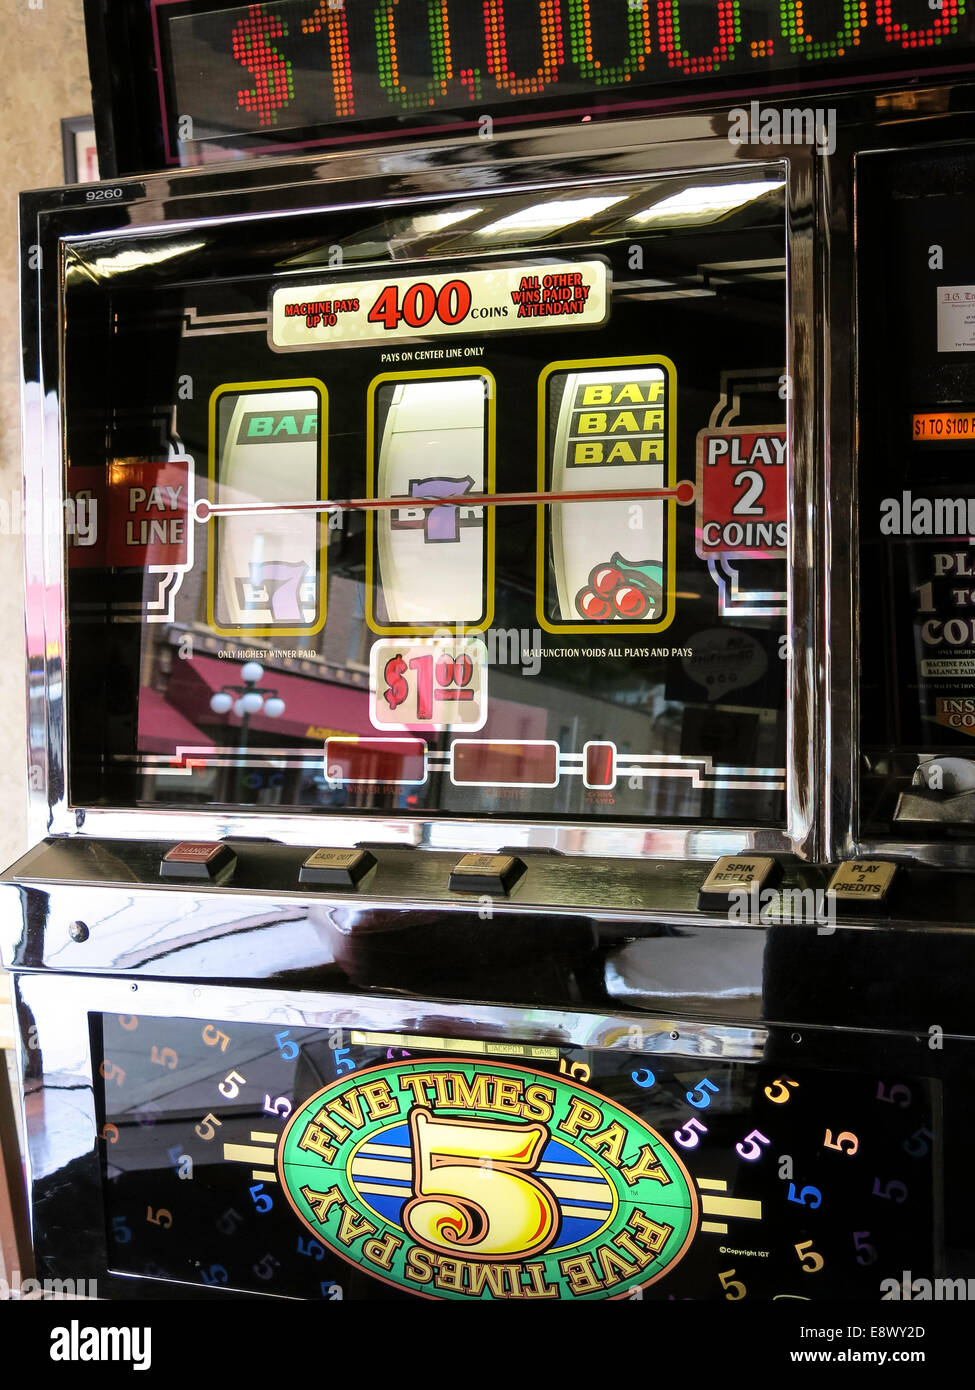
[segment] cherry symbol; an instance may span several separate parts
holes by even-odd
[[[610,617],[612,613],[612,606],[608,599],[587,588],[578,595],[576,602],[577,608],[584,617],[591,621],[602,621]]]
[[[625,584],[615,591],[612,598],[613,603],[617,611],[622,617],[630,619],[640,619],[648,614],[650,606],[649,597],[645,591],[631,584]]]
[[[589,582],[595,593],[604,598],[610,599],[619,586],[625,582],[624,577],[619,569],[611,565],[600,565],[593,569],[589,578]]]

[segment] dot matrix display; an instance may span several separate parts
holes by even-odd
[[[843,57],[849,48],[859,46],[862,32],[868,22],[868,9],[867,0],[843,0],[843,26],[832,39],[815,40],[806,28],[806,14],[812,23],[816,22],[811,4],[804,5],[802,0],[782,0],[781,7],[783,32],[787,37],[792,52],[813,61],[834,57]]]
[[[321,33],[323,26],[327,29],[329,40],[329,56],[334,86],[335,112],[337,119],[352,117],[355,113],[353,78],[350,58],[348,28],[344,6],[336,8],[326,0],[321,0],[311,18],[302,21],[302,33],[308,35]]]
[[[679,15],[679,0],[659,0],[658,7],[661,47],[667,55],[670,66],[679,68],[691,75],[704,72],[715,72],[731,57],[735,46],[741,37],[740,8],[739,0],[718,0],[717,17],[719,41],[710,54],[693,58],[681,45],[681,27]]]
[[[484,0],[484,12],[488,70],[500,88],[516,96],[541,93],[556,79],[565,59],[562,38],[560,0],[538,0],[538,10],[542,47],[542,63],[533,77],[515,77],[509,66],[505,9],[504,0]]]
[[[592,97],[686,101],[689,77],[711,92],[718,77],[732,83],[736,99],[776,82],[835,76],[839,85],[903,71],[915,54],[918,62],[975,62],[975,20],[969,0],[872,0],[683,0],[484,0],[292,0],[213,8],[213,0],[151,0],[162,63],[170,157],[176,161],[176,119],[190,117],[195,140],[245,139],[268,130],[304,132],[335,122],[357,122],[408,134],[403,115],[452,117],[473,126],[495,109],[504,118],[515,103],[549,103],[564,114],[566,99],[583,108]]]
[[[293,66],[279,51],[267,44],[266,39],[287,37],[288,26],[275,16],[264,12],[261,6],[251,6],[247,15],[234,29],[232,38],[234,55],[238,62],[256,78],[255,89],[238,91],[238,104],[247,111],[256,112],[261,126],[276,125],[279,110],[290,103],[294,96]]]
[[[408,22],[402,14],[401,0],[381,0],[376,9],[375,20],[380,83],[385,91],[407,111],[436,106],[437,98],[447,95],[453,74],[447,7],[447,0],[426,0],[426,23],[433,74],[429,82],[418,91],[411,92],[405,82],[401,81],[398,41],[398,26]]]
[[[937,7],[941,14],[930,25],[913,28],[907,23],[893,19],[893,12],[896,8],[895,0],[877,0],[877,18],[888,41],[898,43],[905,49],[920,48],[941,44],[942,40],[955,32],[959,18],[965,14],[966,8],[965,0],[941,0]]]
[[[627,14],[630,53],[621,63],[605,64],[597,55],[594,39],[592,12],[592,0],[569,0],[569,24],[573,59],[584,76],[598,87],[615,86],[622,82],[631,82],[634,72],[645,72],[647,59],[652,50],[652,33],[649,6],[632,7]]]

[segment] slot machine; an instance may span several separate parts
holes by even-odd
[[[112,1299],[497,1300],[905,1300],[975,1277],[975,1235],[963,1198],[973,1051],[970,923],[975,631],[968,457],[975,434],[975,265],[970,266],[975,23],[965,1],[801,4],[423,1],[91,4],[88,9],[104,183],[23,196],[21,218],[32,850],[2,876],[0,943],[14,977],[34,1242],[40,1276],[93,1280]]]

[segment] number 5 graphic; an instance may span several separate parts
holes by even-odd
[[[549,1132],[542,1124],[518,1125],[434,1117],[423,1107],[411,1111],[410,1122],[415,1197],[403,1208],[402,1221],[407,1232],[430,1249],[486,1258],[527,1258],[544,1250],[555,1237],[559,1218],[558,1207],[548,1187],[528,1174],[537,1166]]]

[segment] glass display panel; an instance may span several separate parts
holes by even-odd
[[[975,494],[975,257],[964,229],[975,213],[975,156],[969,147],[867,157],[862,161],[859,345],[860,399],[859,501],[861,766],[861,830],[916,839],[975,833]]]
[[[934,1191],[937,1087],[909,1076],[797,1068],[784,1073],[768,1062],[652,1056],[638,1051],[388,1034],[192,1020],[94,1015],[108,1263],[112,1273],[307,1299],[423,1297],[456,1301],[650,1299],[860,1299],[874,1301],[909,1272],[930,1279],[939,1214]]]
[[[878,75],[971,64],[975,32],[967,0],[820,0],[814,8],[795,0],[697,0],[518,0],[321,0],[282,0],[259,4],[221,4],[214,0],[151,0],[151,19],[166,160],[187,163],[215,154],[381,135],[385,138],[432,131],[478,130],[484,119],[556,119],[576,110],[648,109],[719,91],[739,99],[781,84],[843,87]]]
[[[389,814],[781,825],[785,822],[788,502],[785,172],[773,166],[432,203],[416,209],[314,211],[67,244],[64,308],[69,794],[75,806],[232,807]]]

